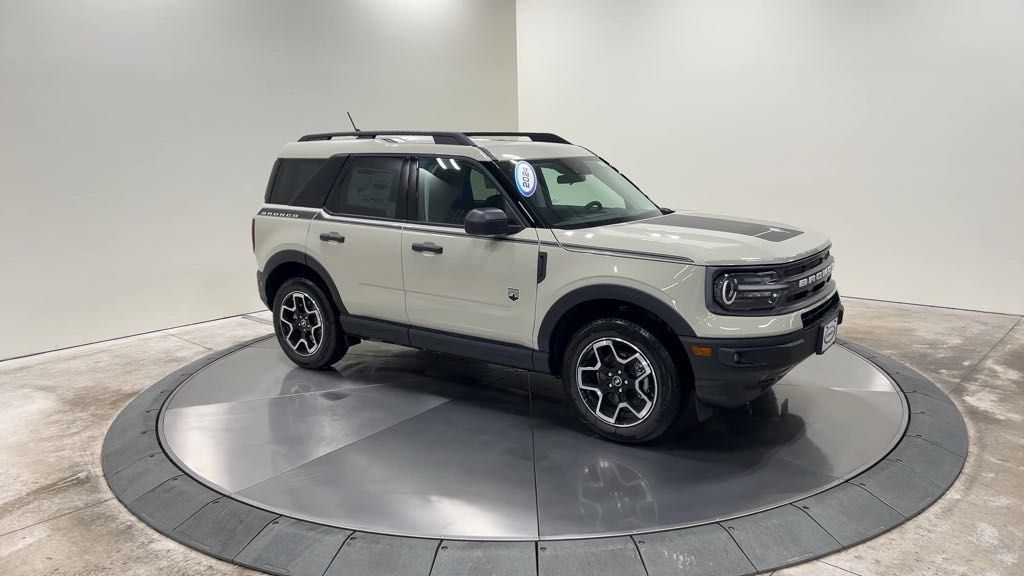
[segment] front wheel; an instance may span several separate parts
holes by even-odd
[[[313,282],[305,278],[294,278],[285,282],[278,291],[273,303],[274,328],[279,344],[286,355],[298,366],[311,369],[322,369],[330,367],[341,359],[347,351],[348,345],[333,307],[322,290]]]
[[[580,419],[599,434],[611,440],[626,443],[639,443],[651,441],[668,431],[682,415],[684,402],[689,396],[691,388],[688,381],[684,381],[669,351],[658,338],[642,325],[625,319],[607,318],[588,323],[575,334],[569,344],[563,364],[563,383]]]

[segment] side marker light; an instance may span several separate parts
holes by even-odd
[[[690,348],[694,356],[703,357],[711,357],[713,352],[712,347],[704,346],[700,346],[694,345]]]

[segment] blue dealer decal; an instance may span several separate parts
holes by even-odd
[[[534,194],[537,188],[537,179],[535,171],[531,164],[525,161],[520,161],[515,164],[514,173],[515,184],[521,195],[528,198]]]

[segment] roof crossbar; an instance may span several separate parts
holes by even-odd
[[[379,136],[428,136],[433,138],[435,144],[460,145],[480,147],[470,139],[474,137],[524,137],[536,142],[570,144],[567,140],[553,133],[531,132],[470,132],[398,130],[371,130],[367,131],[332,132],[303,135],[298,142],[319,141],[327,141],[337,137],[353,137],[359,139],[373,139]]]

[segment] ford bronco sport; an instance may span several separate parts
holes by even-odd
[[[741,407],[763,393],[799,362],[832,346],[844,312],[833,279],[828,237],[780,224],[661,209],[604,159],[551,133],[360,131],[308,135],[286,146],[272,169],[263,207],[252,221],[260,298],[273,310],[275,332],[285,354],[299,367],[327,369],[364,338],[477,359],[560,376],[577,415],[601,436],[625,443],[646,442],[708,415],[712,406]]]

